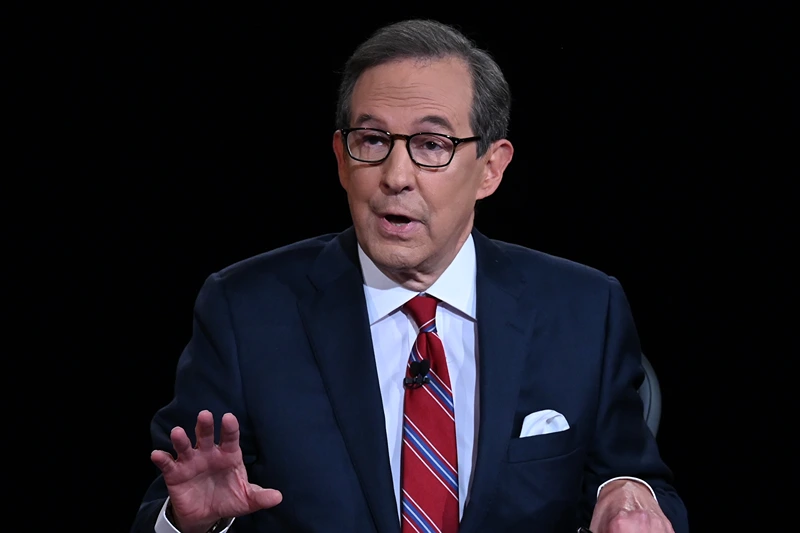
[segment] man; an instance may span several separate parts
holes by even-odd
[[[246,260],[209,277],[197,298],[193,335],[179,362],[174,400],[154,416],[152,429],[155,447],[152,459],[162,472],[146,494],[131,531],[238,532],[573,532],[584,525],[599,533],[688,531],[684,506],[670,483],[670,475],[645,424],[637,388],[643,378],[638,340],[623,290],[615,280],[592,269],[534,251],[488,239],[473,227],[475,202],[495,192],[514,151],[506,137],[510,93],[498,65],[455,30],[431,21],[407,21],[381,29],[352,55],[343,75],[333,144],[341,184],[346,191],[354,227],[338,234],[311,239]]]

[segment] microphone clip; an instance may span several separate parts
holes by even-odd
[[[404,388],[411,389],[419,388],[430,382],[430,377],[427,375],[430,368],[430,362],[425,360],[411,362],[409,370],[410,376],[404,378],[403,382]]]

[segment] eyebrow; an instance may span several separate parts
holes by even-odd
[[[454,129],[452,125],[448,119],[440,115],[427,115],[414,122],[419,125],[424,124],[429,124],[439,126],[447,130],[452,133]],[[361,127],[366,123],[374,120],[375,121],[382,124],[380,120],[369,114],[361,114],[354,122],[354,127]]]
[[[360,127],[365,123],[373,120],[377,120],[372,115],[368,114],[361,114],[354,122],[354,127]]]
[[[428,115],[417,121],[416,120],[416,124],[421,124],[425,123],[439,126],[444,128],[451,132],[454,132],[454,128],[448,119],[439,115]]]

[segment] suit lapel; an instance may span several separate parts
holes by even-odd
[[[487,529],[480,527],[483,518],[492,501],[497,475],[506,451],[513,424],[514,410],[517,400],[527,343],[530,339],[535,316],[532,299],[521,297],[527,286],[524,277],[502,250],[474,229],[473,234],[476,248],[477,264],[476,290],[477,294],[479,412],[479,423],[476,464],[474,468],[469,500],[462,519],[460,533],[470,533]]]
[[[398,533],[400,530],[388,456],[384,416],[370,331],[354,232],[351,228],[329,243],[321,253],[309,277],[316,290],[298,303],[305,326],[340,429],[377,529],[381,533]]]

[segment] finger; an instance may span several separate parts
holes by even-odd
[[[238,421],[232,413],[227,413],[223,415],[221,422],[220,441],[219,447],[222,451],[230,453],[238,451],[239,447],[239,443],[240,433]]]
[[[151,460],[159,469],[165,475],[172,471],[175,467],[175,462],[171,454],[161,450],[154,450],[151,454]]]
[[[170,439],[177,455],[177,460],[181,460],[181,459],[191,455],[192,451],[192,443],[183,428],[177,426],[170,432]]]
[[[250,495],[251,503],[256,508],[252,509],[253,512],[260,509],[265,509],[273,507],[279,504],[282,500],[282,494],[280,491],[273,489],[266,489],[258,487],[253,487],[253,490]]]
[[[212,413],[207,410],[203,410],[198,415],[195,429],[196,441],[196,448],[202,450],[208,450],[214,448],[214,422]]]

